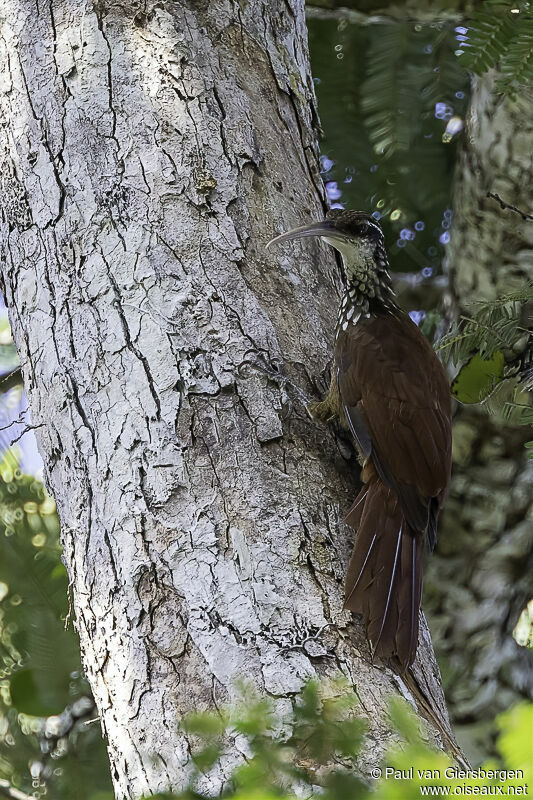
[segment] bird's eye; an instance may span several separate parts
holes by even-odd
[[[368,231],[368,225],[364,223],[359,226],[359,231],[360,235],[365,235]]]

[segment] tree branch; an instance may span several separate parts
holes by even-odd
[[[507,209],[512,211],[520,215],[524,221],[533,221],[533,215],[527,213],[523,211],[517,207],[510,204],[501,199],[499,195],[492,192],[488,192],[486,196],[498,202],[500,206],[503,210]]]
[[[420,9],[418,4],[406,2],[392,6],[385,4],[377,8],[372,3],[362,4],[353,0],[306,0],[306,16],[310,18],[331,19],[345,19],[356,24],[365,25],[384,23],[388,24],[400,22],[432,23],[438,21],[457,22],[465,17],[465,12],[457,8],[444,8],[438,7]]]

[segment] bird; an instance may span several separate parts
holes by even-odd
[[[271,240],[270,245],[305,237],[319,237],[340,253],[343,273],[343,292],[337,319],[331,384],[324,400],[308,405],[310,416],[325,423],[336,419],[352,434],[361,467],[362,486],[344,521],[358,531],[345,578],[344,608],[362,616],[374,663],[376,656],[404,674],[414,662],[417,650],[425,548],[432,552],[436,543],[438,515],[448,494],[451,471],[451,395],[448,377],[430,342],[398,304],[392,283],[383,230],[378,220],[367,212],[338,209],[327,212],[326,219],[287,231]]]

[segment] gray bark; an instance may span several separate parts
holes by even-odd
[[[533,651],[518,645],[512,635],[520,614],[533,596],[531,561],[533,557],[533,461],[528,462],[523,444],[531,435],[531,430],[510,427],[491,417],[483,408],[461,407],[454,421],[454,465],[450,496],[442,516],[438,550],[428,566],[426,599],[435,645],[444,674],[447,700],[457,736],[475,761],[492,749],[494,716],[521,699],[533,697]],[[454,196],[454,224],[447,256],[455,313],[470,313],[472,301],[491,300],[520,288],[533,277],[533,224],[487,198],[487,192],[498,193],[502,199],[531,213],[533,209],[532,90],[524,88],[516,100],[502,96],[494,91],[494,74],[474,81],[465,141],[458,163]]]
[[[372,665],[360,626],[342,607],[342,583],[353,532],[340,521],[356,490],[357,470],[333,432],[308,420],[295,384],[316,398],[316,379],[329,365],[339,286],[335,261],[313,245],[270,255],[264,247],[271,235],[324,214],[315,144],[315,106],[308,61],[303,1],[212,2],[96,5],[80,0],[42,5],[1,1],[2,118],[1,139],[3,214],[0,234],[5,291],[49,485],[57,501],[84,662],[108,742],[112,776],[119,798],[182,787],[190,765],[189,743],[177,724],[187,710],[213,708],[236,698],[235,680],[244,678],[275,699],[281,713],[309,677],[344,674],[358,694],[371,726],[361,766],[364,775],[377,763],[392,734],[384,715],[388,696],[399,689],[414,704],[408,688],[386,668]],[[417,672],[419,681],[447,727],[438,674],[425,624]],[[237,740],[210,784],[217,791],[241,755]]]

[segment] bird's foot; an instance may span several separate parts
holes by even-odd
[[[331,407],[327,398],[317,403],[309,403],[305,408],[311,419],[316,419],[322,422],[329,422],[335,416],[331,411]]]
[[[306,407],[307,412],[311,419],[323,422],[328,422],[334,419],[335,413],[332,409],[329,401],[329,397],[322,401],[309,403]]]

